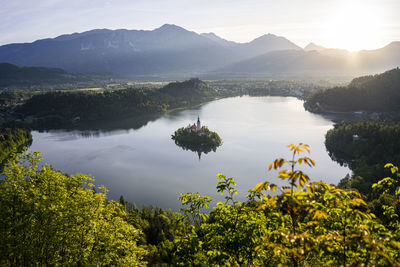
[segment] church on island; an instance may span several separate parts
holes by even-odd
[[[222,144],[222,140],[217,133],[209,130],[207,126],[202,126],[200,120],[199,115],[196,123],[187,125],[189,126],[178,128],[171,137],[175,142],[175,144],[181,147],[185,150],[189,150],[197,152],[200,158],[200,153],[207,153],[211,151],[216,151],[216,148]]]
[[[195,122],[193,125],[190,125],[186,127],[189,133],[194,132],[195,132],[200,136],[205,135],[210,136],[210,133],[206,133],[202,130],[201,125],[201,123],[198,115],[197,125]]]

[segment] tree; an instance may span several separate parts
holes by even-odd
[[[176,239],[177,252],[175,257],[179,265],[190,265],[197,264],[227,266],[315,266],[322,265],[345,266],[400,266],[400,238],[397,221],[392,227],[386,227],[376,220],[375,215],[367,212],[366,204],[358,192],[339,188],[322,182],[309,182],[308,176],[296,167],[300,164],[306,164],[311,167],[315,164],[311,158],[299,156],[301,152],[309,151],[307,144],[288,145],[293,154],[290,160],[280,158],[271,163],[270,168],[279,169],[288,164],[288,169],[279,171],[278,178],[288,180],[289,186],[280,187],[281,194],[267,195],[268,190],[275,192],[279,187],[267,181],[257,184],[253,190],[249,190],[248,201],[243,203],[233,200],[236,192],[234,179],[218,174],[217,192],[227,193],[226,202],[217,204],[207,217],[197,208],[184,210],[195,217],[202,218],[200,225]],[[198,194],[185,194],[180,197],[183,204],[193,207],[206,207],[210,197],[202,197]],[[389,183],[393,184],[394,180],[387,179],[375,187],[379,187]],[[387,210],[388,216],[396,217],[391,210]],[[391,171],[397,174],[399,170],[395,168]]]
[[[125,212],[117,202],[106,200],[106,190],[103,186],[98,187],[99,194],[95,192],[92,177],[81,174],[67,176],[46,165],[39,168],[38,163],[41,159],[37,151],[16,156],[14,161],[9,163],[3,171],[4,178],[0,184],[0,265],[34,266],[41,265],[107,265],[130,266],[145,265],[141,260],[145,252],[136,245],[140,232],[124,220]]]

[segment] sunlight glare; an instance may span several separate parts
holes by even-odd
[[[379,29],[382,22],[378,6],[368,5],[367,1],[348,1],[347,3],[341,6],[337,10],[333,10],[332,15],[328,23],[325,39],[329,42],[329,47],[346,49],[352,51],[375,48],[379,45],[379,40],[382,34]]]

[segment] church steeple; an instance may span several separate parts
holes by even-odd
[[[199,131],[201,129],[201,125],[200,120],[198,115],[197,126],[196,130]]]

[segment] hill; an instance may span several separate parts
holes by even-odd
[[[191,79],[186,81],[180,82],[173,82],[161,88],[160,88],[159,92],[162,93],[170,95],[176,97],[202,97],[210,95],[215,96],[215,90],[210,87],[204,82],[197,78],[193,78]]]
[[[56,128],[70,126],[78,123],[81,121],[91,121],[104,120],[118,118],[125,118],[138,116],[159,114],[170,109],[192,105],[211,100],[216,97],[216,91],[200,80],[195,78],[186,81],[172,83],[160,89],[148,88],[142,88],[138,89],[134,88],[102,92],[51,92],[33,96],[16,111],[23,117],[30,116],[34,117],[33,127],[40,128]]]
[[[306,109],[316,112],[343,111],[355,111],[359,110],[372,111],[400,111],[400,69],[396,68],[374,76],[365,76],[353,79],[348,86],[342,87],[336,87],[318,91],[309,97],[305,103]]]
[[[46,84],[62,84],[69,83],[86,82],[91,80],[87,77],[81,75],[70,73],[58,68],[34,67],[25,67],[9,63],[0,63],[0,87],[17,86],[43,85]]]

